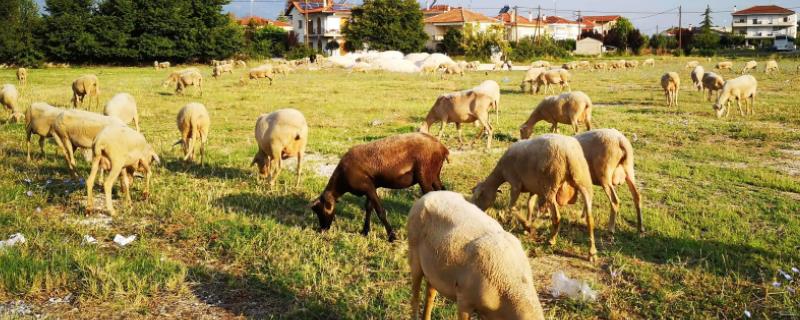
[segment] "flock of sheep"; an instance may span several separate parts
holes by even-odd
[[[534,234],[533,224],[539,213],[549,211],[552,222],[549,244],[555,244],[560,226],[559,208],[581,199],[589,236],[588,260],[594,261],[596,257],[592,209],[593,185],[601,186],[612,206],[607,230],[614,232],[620,201],[615,186],[625,183],[631,192],[638,219],[638,231],[643,232],[641,200],[635,177],[633,148],[626,136],[614,129],[592,129],[592,102],[588,94],[570,89],[571,69],[630,69],[639,67],[638,61],[589,62],[580,61],[553,68],[546,61],[536,61],[526,73],[520,86],[523,94],[529,86],[532,93],[554,91],[554,86],[560,86],[562,93],[543,98],[520,128],[520,141],[511,144],[486,178],[474,186],[471,202],[458,193],[445,191],[440,175],[444,163],[449,161],[449,150],[440,140],[447,123],[456,123],[459,143],[463,143],[460,126],[476,122],[480,125],[476,139],[487,136],[486,148],[490,148],[493,137],[490,112],[495,111],[495,122],[500,118],[500,87],[494,80],[487,80],[472,89],[438,95],[418,132],[397,135],[351,147],[341,158],[326,186],[311,206],[323,231],[329,229],[335,219],[335,203],[346,193],[366,197],[362,234],[369,234],[371,213],[375,212],[386,230],[389,242],[397,239],[377,192],[378,188],[405,189],[419,184],[423,194],[414,204],[408,217],[407,228],[412,284],[412,318],[418,318],[419,292],[423,278],[427,284],[424,318],[429,319],[436,292],[456,301],[462,320],[475,311],[488,319],[543,319],[543,313],[534,286],[530,265],[519,240],[483,211],[492,206],[501,185],[508,183],[511,189],[509,208],[530,234]],[[28,159],[32,134],[39,135],[40,150],[43,157],[45,139],[52,137],[62,152],[71,171],[76,174],[75,150],[84,149],[91,162],[91,171],[86,181],[87,193],[86,212],[94,210],[92,194],[97,173],[108,176],[103,181],[106,211],[116,215],[111,199],[113,185],[118,178],[126,201],[130,203],[130,186],[136,172],[142,173],[145,179],[144,197],[148,195],[152,166],[160,161],[156,151],[139,131],[139,119],[135,98],[127,93],[117,93],[105,106],[102,114],[79,109],[87,96],[92,98],[99,109],[99,79],[93,75],[84,75],[72,82],[72,109],[57,108],[42,102],[34,102],[23,114],[18,103],[19,94],[14,85],[5,84],[0,92],[0,102],[12,112],[10,120],[19,121],[25,117]],[[283,159],[297,157],[296,175],[299,186],[303,159],[309,136],[309,127],[304,115],[296,109],[282,109],[257,117],[254,133],[259,148],[251,162],[272,186],[281,171]],[[713,72],[706,73],[699,63],[689,62],[694,89],[719,93],[714,108],[720,117],[731,100],[750,100],[751,113],[758,83],[750,74],[726,81]],[[200,164],[204,163],[211,120],[205,105],[190,102],[178,111],[176,120],[184,161],[195,161],[196,148],[200,153]],[[176,84],[176,93],[180,94],[190,86],[197,86],[202,96],[202,75],[196,67],[170,73],[163,85]],[[286,71],[310,61],[284,61],[252,68],[246,74],[251,79],[272,78],[276,69]],[[660,80],[669,104],[677,106],[680,78],[677,72],[669,72]],[[234,66],[248,67],[244,61],[213,61],[212,74],[215,78],[231,72]],[[552,133],[532,137],[535,125],[541,121],[550,123]],[[458,62],[444,62],[433,67],[447,74],[460,67]],[[516,210],[519,195],[529,194],[526,216]],[[572,126],[575,136],[557,134],[559,123]],[[28,71],[21,67],[16,74],[21,86],[27,81]],[[442,122],[438,136],[430,135],[431,126]],[[715,69],[731,70],[732,64],[721,61]],[[169,62],[153,62],[156,69],[170,68]],[[778,65],[770,60],[765,69],[771,73]],[[757,64],[747,63],[741,73],[753,70]],[[655,61],[649,58],[641,65],[654,67]],[[587,130],[579,134],[581,123]]]

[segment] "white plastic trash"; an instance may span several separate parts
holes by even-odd
[[[127,237],[125,237],[119,234],[118,234],[114,237],[113,241],[119,245],[124,247],[132,242],[136,239],[136,235],[132,235]]]
[[[589,287],[587,282],[569,278],[564,272],[558,271],[552,275],[552,285],[551,294],[555,297],[566,296],[572,299],[587,301],[594,301],[597,297],[597,293]]]
[[[8,240],[0,241],[0,249],[8,247],[12,247],[18,244],[21,244],[26,242],[26,240],[24,236],[20,233],[16,233],[11,236],[10,236]]]
[[[96,244],[97,242],[97,240],[93,237],[89,235],[84,235],[82,243],[85,244]]]

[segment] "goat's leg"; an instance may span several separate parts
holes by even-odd
[[[365,217],[363,227],[361,233],[362,235],[366,236],[369,234],[371,225],[370,220],[373,209],[371,205],[371,202],[369,198],[366,198],[365,201],[364,207],[365,213]]]
[[[386,230],[388,237],[389,242],[396,240],[396,236],[392,228],[387,219],[385,210],[383,207],[375,189],[372,186],[372,189],[368,191],[366,195],[371,203],[372,206]]]

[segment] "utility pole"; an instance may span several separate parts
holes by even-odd
[[[539,34],[541,30],[541,21],[542,17],[541,12],[541,5],[539,5],[538,8],[537,25],[535,39],[536,37],[536,43],[539,44],[540,42],[540,36]]]
[[[518,6],[514,6],[513,12],[514,16],[512,18],[514,23],[513,23],[515,35],[515,39],[516,43],[519,43],[519,39],[518,16]]]
[[[577,20],[579,27],[578,34],[578,38],[576,39],[580,40],[581,39],[582,29],[581,12],[579,9],[577,12]]]
[[[308,6],[308,0],[304,0],[304,7],[305,27],[305,43],[306,47],[309,47],[309,33],[310,31],[308,27],[309,27]]]
[[[679,6],[678,10],[679,10],[678,18],[679,18],[678,38],[679,50],[682,50],[682,6]]]

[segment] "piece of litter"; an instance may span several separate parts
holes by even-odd
[[[119,245],[121,246],[125,246],[129,244],[135,240],[136,239],[136,235],[132,235],[127,237],[125,237],[119,234],[118,234],[114,237],[113,241]]]
[[[751,314],[750,311],[746,310],[745,309],[744,314],[747,318],[751,318]]]
[[[787,287],[787,290],[791,293],[795,293],[796,290],[795,289],[791,287]]]
[[[792,267],[791,270],[796,273],[800,273],[800,269],[796,268],[797,267]]]
[[[791,280],[792,279],[791,275],[790,275],[782,270],[780,269],[778,270],[781,275],[787,280]]]
[[[371,127],[372,126],[379,126],[383,124],[383,121],[376,119],[370,122]]]
[[[16,233],[11,236],[8,240],[0,241],[0,249],[8,247],[12,247],[18,244],[21,244],[26,242],[26,240],[24,236],[20,233]]]
[[[551,293],[555,298],[564,295],[572,299],[587,301],[594,301],[597,297],[597,293],[589,287],[587,282],[569,278],[564,272],[558,271],[552,275],[552,284]]]
[[[84,235],[82,242],[84,244],[96,244],[97,242],[97,240],[93,237],[89,235]]]
[[[41,207],[37,207],[35,211],[38,213],[41,213],[42,211]]]
[[[27,191],[26,194],[28,197],[32,197],[33,196],[33,192],[31,191]]]
[[[27,178],[23,180],[25,181],[25,182],[29,184],[33,181],[32,180],[28,178]]]
[[[772,286],[777,288],[781,286],[781,284],[780,283],[776,281],[777,282],[774,282],[773,281]]]

